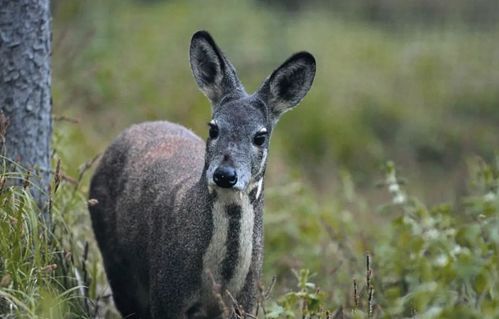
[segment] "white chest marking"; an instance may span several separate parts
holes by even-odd
[[[208,248],[203,257],[203,269],[205,273],[208,272],[213,276],[213,280],[219,285],[221,281],[221,277],[219,269],[226,255],[226,248],[227,232],[229,220],[225,214],[225,204],[218,199],[213,206],[212,214],[213,232]]]
[[[237,295],[244,285],[247,274],[251,263],[253,246],[254,211],[247,194],[228,192],[219,192],[216,201],[214,202],[212,214],[213,222],[213,233],[208,248],[203,257],[203,269],[205,273],[210,272],[216,284],[220,284],[230,291],[233,295]],[[227,238],[229,223],[229,217],[226,211],[227,206],[233,204],[241,206],[240,229],[238,236],[239,246],[237,260],[232,277],[229,282],[225,282],[222,273],[223,263],[227,254]]]
[[[233,276],[228,285],[228,290],[235,294],[236,294],[241,290],[244,285],[246,277],[248,273],[252,258],[253,242],[254,214],[254,210],[247,195],[242,197],[241,206],[241,216],[240,227],[239,242],[238,261]]]

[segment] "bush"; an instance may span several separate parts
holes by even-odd
[[[328,295],[333,295],[337,290],[348,297],[342,303],[338,303],[309,281],[311,271],[304,269],[295,273],[298,284],[298,290],[285,293],[267,307],[266,318],[307,318],[331,316],[335,318],[345,317],[350,318],[399,318],[406,317],[429,318],[498,318],[499,312],[499,157],[495,167],[477,159],[471,165],[474,178],[472,180],[473,195],[463,198],[456,206],[447,203],[435,205],[429,208],[417,199],[408,195],[396,173],[393,163],[388,163],[384,185],[393,198],[389,204],[382,206],[379,212],[390,216],[390,222],[382,226],[383,232],[371,232],[372,256],[367,255],[367,268],[364,274],[354,272],[355,267],[350,267],[341,276],[351,278],[351,288],[345,285],[328,287]],[[319,280],[325,282],[323,273]]]
[[[376,253],[378,264],[378,285],[382,293],[379,298],[385,313],[398,317],[417,315],[422,318],[496,318],[499,314],[499,302],[497,298],[499,283],[498,252],[499,244],[499,167],[492,167],[479,160],[473,165],[475,172],[474,187],[476,191],[474,195],[466,198],[458,205],[442,204],[429,208],[415,198],[407,197],[397,181],[394,168],[389,166],[387,184],[394,197],[395,207],[399,212],[391,222],[391,227],[382,244],[376,246]]]

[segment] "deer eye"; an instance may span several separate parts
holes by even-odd
[[[267,132],[259,132],[257,133],[256,133],[253,139],[253,143],[257,146],[261,146],[265,143],[267,136]]]
[[[219,129],[217,125],[215,123],[211,122],[209,124],[209,135],[210,139],[216,139],[218,137],[219,133]]]

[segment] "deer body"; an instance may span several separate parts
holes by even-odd
[[[90,197],[98,203],[89,207],[94,230],[103,258],[116,305],[124,317],[151,318],[225,318],[234,315],[232,296],[245,312],[251,313],[255,309],[257,285],[263,261],[263,182],[270,134],[279,116],[300,101],[309,89],[315,72],[315,62],[309,53],[299,53],[290,58],[268,78],[257,92],[249,96],[238,80],[234,69],[208,33],[201,31],[194,35],[191,43],[190,56],[194,76],[201,89],[212,102],[213,116],[210,125],[210,135],[206,143],[189,130],[181,126],[167,122],[152,122],[135,125],[122,133],[105,152],[91,182]]]

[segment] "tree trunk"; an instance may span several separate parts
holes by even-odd
[[[47,206],[50,177],[50,146],[52,126],[51,119],[51,75],[50,66],[51,44],[51,22],[49,0],[0,0],[0,117],[4,120],[0,121],[0,145],[5,156],[9,159],[18,163],[32,172],[30,180],[34,184],[30,189],[42,210],[48,218]],[[14,170],[14,165],[9,165],[9,171]]]

